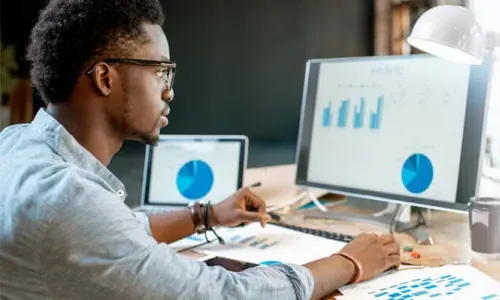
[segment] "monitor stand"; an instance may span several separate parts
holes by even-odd
[[[336,211],[329,211],[323,206],[320,203],[313,193],[308,193],[309,198],[318,206],[319,210],[303,211],[303,217],[308,218],[335,219],[355,222],[366,223],[377,226],[388,227],[390,233],[406,233],[414,237],[418,244],[425,245],[433,244],[433,240],[427,229],[427,224],[426,219],[421,210],[417,210],[417,218],[416,222],[411,222],[411,216],[409,220],[402,220],[401,216],[403,212],[409,212],[410,206],[395,204],[392,209],[389,209],[370,215]],[[349,197],[349,201],[354,200]]]

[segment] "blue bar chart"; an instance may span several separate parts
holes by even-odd
[[[376,112],[371,112],[370,117],[370,128],[373,129],[380,129],[381,122],[382,118],[383,106],[384,98],[383,96],[379,96],[377,100],[377,107]]]
[[[467,299],[464,292],[472,288],[472,283],[462,278],[450,274],[436,277],[418,278],[398,284],[368,292],[369,295],[376,299],[384,300],[397,299],[419,299],[440,298],[450,297],[450,299]],[[499,295],[495,293],[491,293],[481,297],[478,295],[477,299],[500,299]],[[474,288],[477,290],[476,294],[481,294],[477,286]]]
[[[329,127],[331,124],[332,114],[331,109],[332,105],[332,101],[329,101],[329,103],[327,107],[325,108],[323,108],[322,122],[322,126],[325,127]]]
[[[265,250],[270,248],[279,243],[279,242],[275,240],[271,240],[271,241],[266,238],[259,238],[253,235],[247,236],[248,237],[243,237],[239,235],[234,236],[229,239],[233,242],[236,242],[240,244],[244,244],[247,246],[262,249],[260,250]]]
[[[341,128],[345,128],[347,125],[347,121],[349,106],[349,99],[347,99],[342,101],[338,111],[337,127]]]
[[[359,105],[355,105],[354,111],[353,126],[354,128],[359,129],[363,127],[365,112],[365,101],[364,97],[362,97]]]
[[[277,242],[279,241],[275,241],[271,243],[263,244],[261,247],[260,245],[260,249],[264,250],[269,248],[279,243]]]
[[[367,97],[363,96],[356,99],[345,98],[336,103],[337,107],[336,111],[331,109],[334,107],[332,100],[329,100],[326,105],[321,108],[321,127],[330,127],[335,123],[337,128],[347,128],[349,123],[349,127],[356,129],[368,128],[374,130],[380,129],[382,120],[384,101],[384,96],[382,95],[377,97]],[[354,101],[351,115],[350,110],[351,100]],[[352,116],[352,124],[351,123],[348,116]]]

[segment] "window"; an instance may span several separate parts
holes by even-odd
[[[498,47],[495,52],[497,61],[494,67],[494,73],[490,85],[490,105],[488,113],[488,118],[487,131],[489,136],[496,138],[496,140],[500,142],[500,47]],[[498,14],[500,11],[500,0],[470,0],[468,4],[469,9],[474,13],[477,20],[483,27],[484,31],[492,31],[500,33],[500,19]]]
[[[485,166],[485,171],[490,170],[496,170],[497,176],[496,180],[500,180],[500,149],[500,46],[495,51],[496,62],[493,68],[493,74],[490,82],[489,101],[490,102],[487,114],[487,142]],[[482,25],[484,31],[496,32],[500,33],[500,19],[498,15],[500,11],[500,0],[469,0],[468,7],[474,14],[479,23]]]

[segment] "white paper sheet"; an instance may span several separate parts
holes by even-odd
[[[253,223],[241,228],[235,228],[218,230],[217,233],[225,239],[226,244],[222,245],[216,241],[209,244],[198,247],[196,251],[202,252],[248,262],[267,265],[279,262],[283,263],[304,264],[314,260],[332,255],[342,249],[346,243],[320,237],[269,224],[263,229],[259,223]],[[170,245],[177,250],[198,244],[203,243],[205,239],[204,235],[195,235]],[[209,238],[214,238],[211,234]]]
[[[491,278],[473,267],[468,265],[449,265],[437,268],[411,268],[398,271],[393,271],[385,273],[371,280],[357,284],[346,286],[340,289],[344,296],[338,298],[343,300],[352,299],[361,300],[368,299],[387,300],[391,299],[400,300],[409,300],[440,299],[453,300],[457,299],[500,300],[500,283]]]

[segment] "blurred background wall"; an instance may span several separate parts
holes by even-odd
[[[166,18],[164,29],[171,46],[171,57],[178,65],[175,82],[175,94],[168,126],[162,133],[180,134],[246,134],[250,139],[249,167],[294,163],[299,124],[301,100],[306,60],[313,58],[408,54],[412,51],[404,41],[413,21],[425,10],[444,1],[419,0],[409,1],[369,0],[298,0],[276,1],[261,0],[247,1],[216,0],[212,1],[192,0],[161,0]],[[9,0],[1,2],[2,82],[11,82],[2,92],[2,100],[0,130],[9,123],[29,122],[34,114],[43,104],[36,91],[32,91],[28,75],[29,65],[23,59],[31,28],[36,20],[39,11],[46,4],[46,0]],[[144,158],[144,144],[126,142],[109,167],[127,186],[130,204],[134,205],[139,201]],[[460,5],[463,1],[447,1]]]

